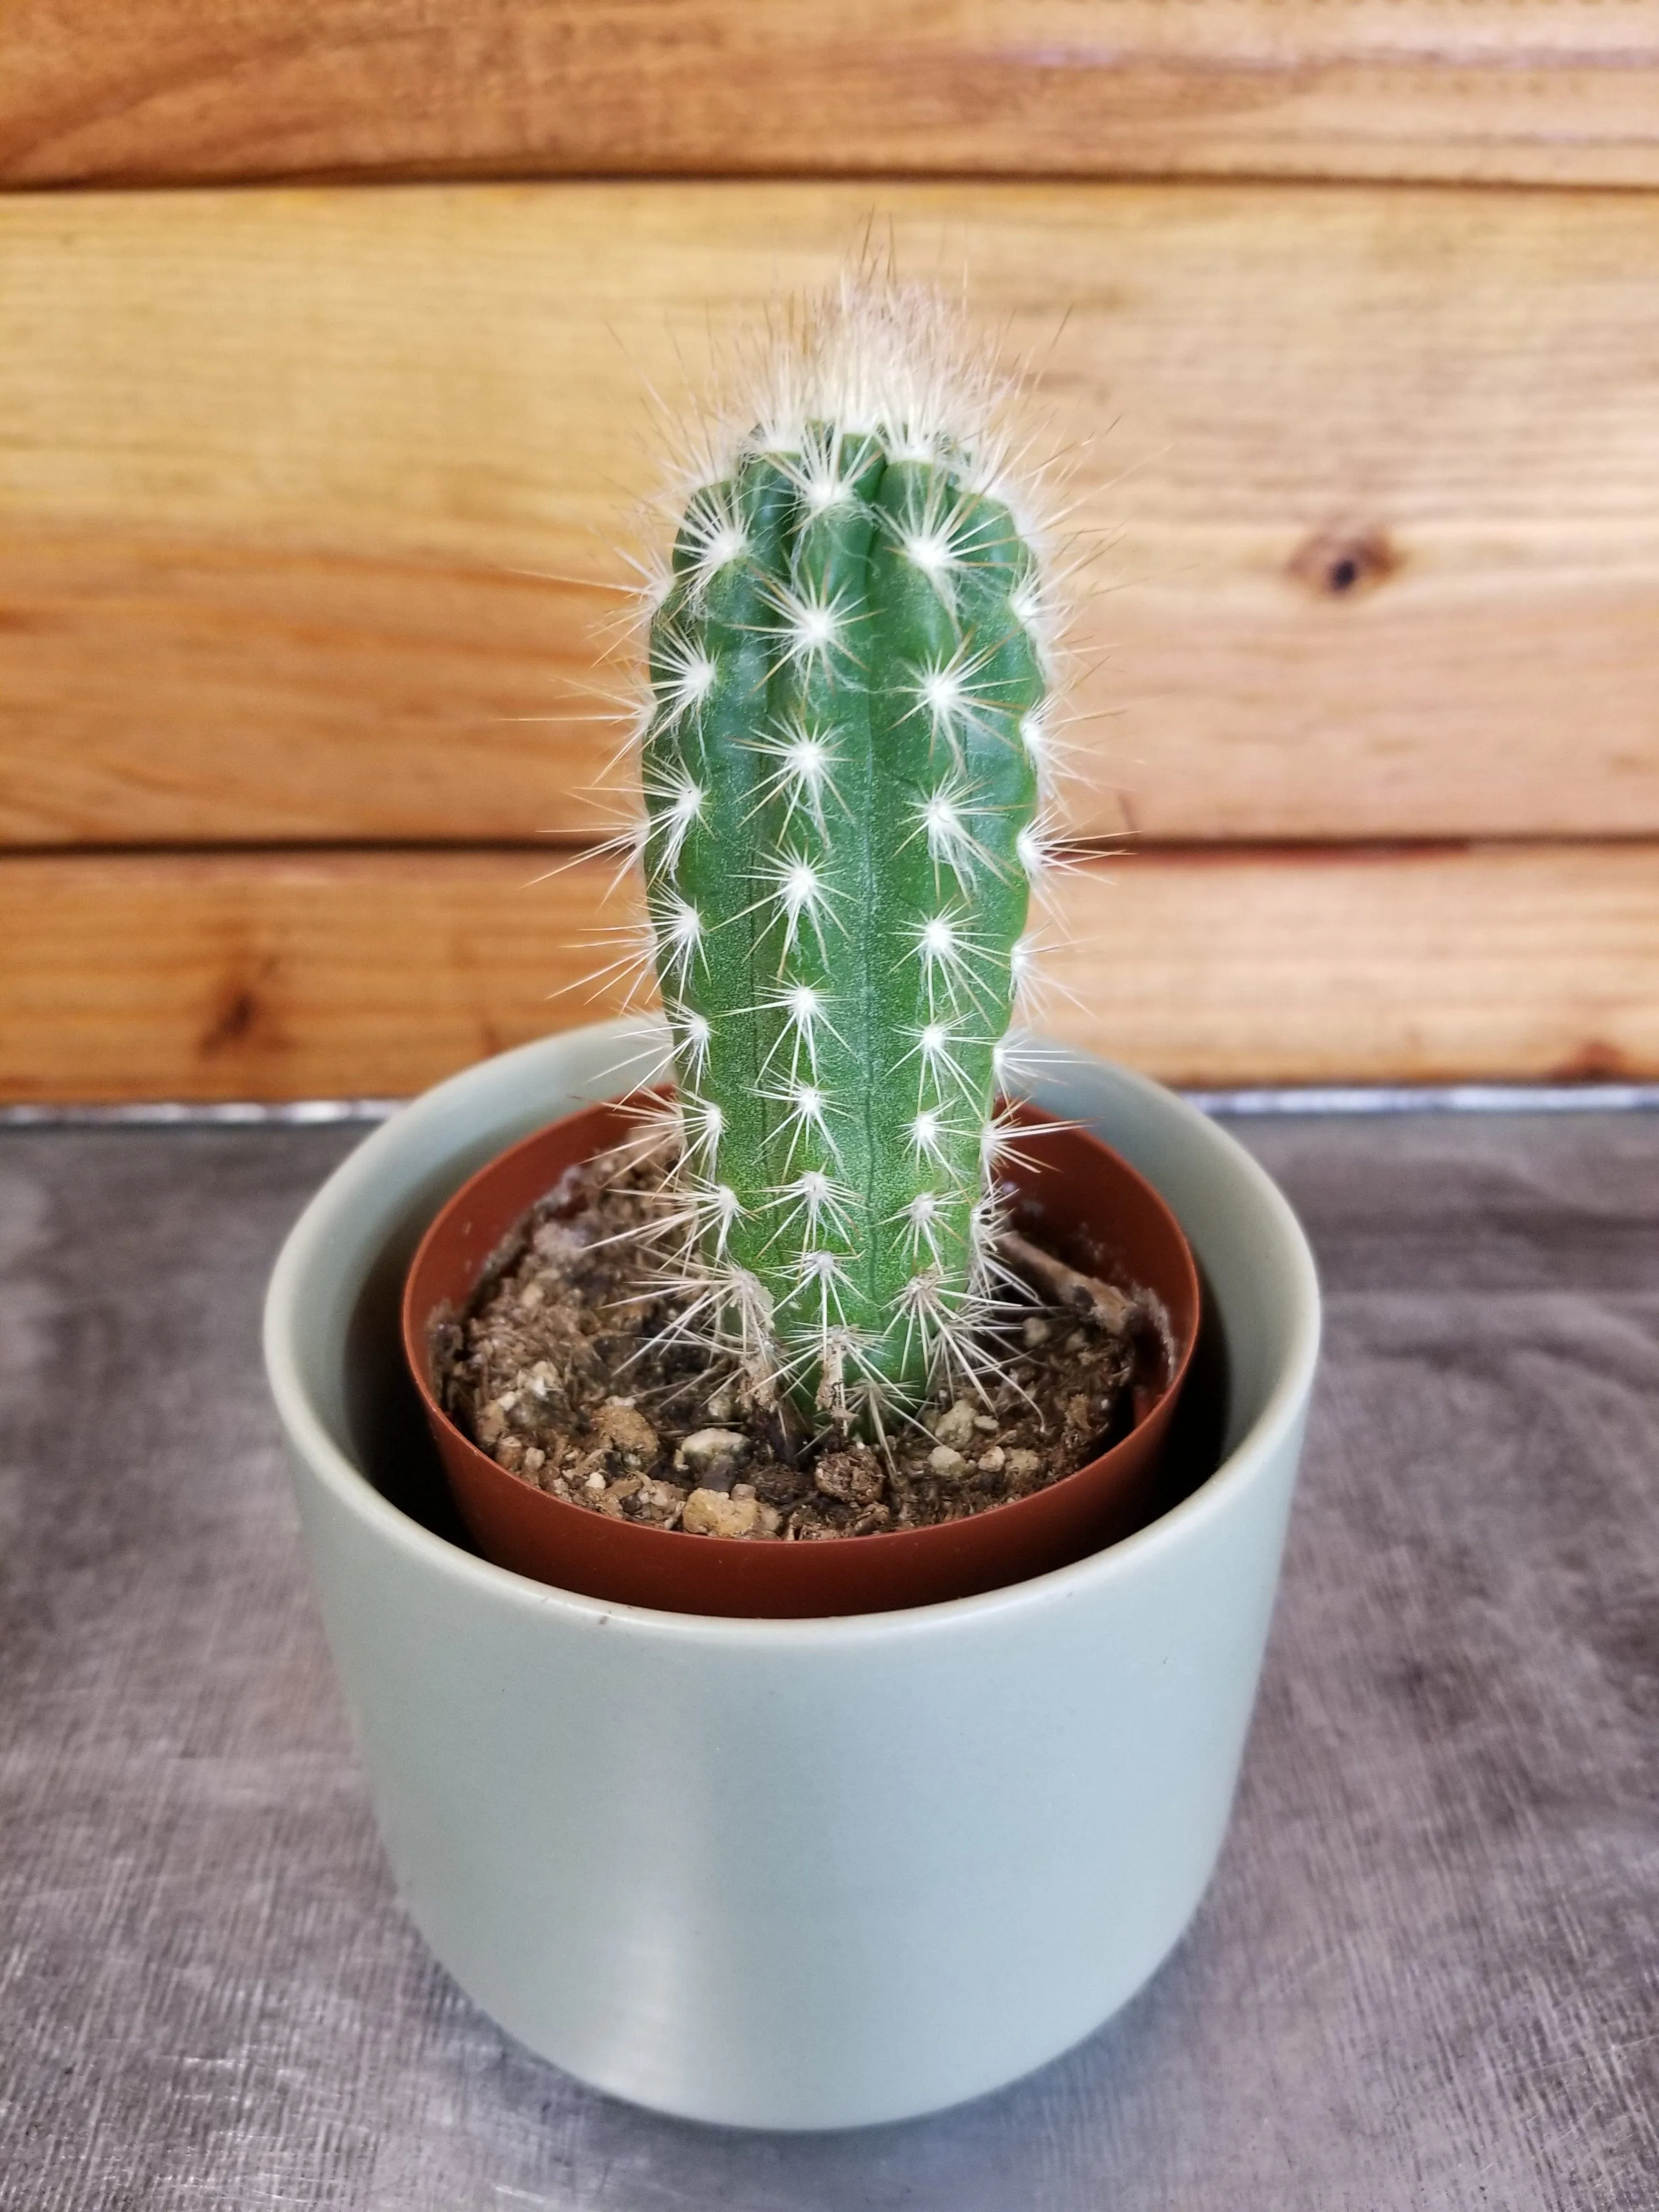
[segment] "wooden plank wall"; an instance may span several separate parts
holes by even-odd
[[[601,905],[611,636],[661,425],[778,292],[820,283],[872,231],[905,272],[966,283],[975,312],[1030,368],[1046,436],[1073,455],[1079,549],[1073,869],[1059,895],[1053,1027],[1173,1079],[1210,1083],[1659,1074],[1659,6],[1536,0],[1043,0],[908,9],[512,0],[447,15],[407,0],[346,0],[300,40],[272,5],[21,0],[0,86],[0,1097],[22,1101],[397,1092],[615,999],[580,988],[626,915]]]

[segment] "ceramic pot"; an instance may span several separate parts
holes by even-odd
[[[1028,1579],[1099,1549],[1149,1520],[1159,1507],[1164,1450],[1197,1342],[1200,1293],[1190,1252],[1173,1214],[1147,1182],[1089,1130],[1054,1127],[1027,1109],[1028,1133],[1008,1171],[1026,1226],[1121,1285],[1150,1292],[1162,1311],[1165,1332],[1143,1331],[1127,1434],[1084,1467],[1040,1492],[973,1516],[927,1528],[884,1532],[840,1543],[732,1542],[607,1517],[553,1496],[500,1467],[444,1414],[432,1385],[430,1355],[434,1325],[466,1308],[487,1266],[561,1175],[635,1133],[625,1106],[582,1108],[505,1151],[465,1183],[433,1221],[412,1262],[403,1302],[402,1333],[411,1373],[462,1520],[484,1557],[554,1586],[630,1604],[697,1613],[779,1619],[844,1615],[935,1603]]]
[[[436,1088],[371,1136],[313,1200],[283,1249],[266,1302],[265,1349],[320,1607],[400,1894],[434,1950],[471,1996],[526,2045],[598,2087],[675,2115],[750,2126],[827,2129],[911,2116],[994,2089],[1088,2034],[1139,1988],[1180,1937],[1210,1876],[1231,1806],[1269,1620],[1317,1347],[1318,1294],[1306,1242],[1270,1179],[1221,1128],[1151,1082],[1083,1055],[1055,1050],[1035,1095],[1042,1109],[1096,1131],[1162,1193],[1182,1224],[1206,1284],[1218,1377],[1196,1376],[1182,1404],[1225,1408],[1209,1473],[1147,1528],[1084,1559],[1006,1589],[904,1611],[802,1620],[722,1619],[625,1607],[527,1581],[465,1548],[401,1355],[398,1307],[410,1259],[436,1210],[484,1161],[562,1112],[629,1088],[661,1062],[659,1031],[616,1023],[550,1039],[483,1064]]]

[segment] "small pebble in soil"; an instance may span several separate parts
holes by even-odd
[[[751,1537],[760,1532],[763,1506],[754,1495],[742,1498],[715,1490],[700,1487],[691,1492],[684,1506],[682,1526],[690,1533],[732,1538]]]
[[[975,1419],[974,1407],[965,1401],[958,1399],[939,1414],[930,1425],[939,1446],[955,1450],[971,1441],[975,1434]]]
[[[890,1427],[884,1450],[833,1432],[816,1437],[777,1409],[753,1403],[733,1365],[675,1333],[690,1294],[653,1288],[647,1232],[663,1209],[659,1191],[641,1169],[617,1170],[597,1163],[572,1171],[534,1210],[493,1267],[469,1311],[434,1332],[432,1358],[445,1408],[500,1465],[573,1505],[649,1525],[739,1540],[822,1540],[955,1520],[1036,1491],[1093,1458],[1120,1425],[1138,1359],[1161,1360],[1158,1346],[1114,1333],[1103,1321],[1039,1303],[998,1339],[981,1400],[957,1394]]]
[[[707,1491],[732,1490],[736,1472],[750,1456],[750,1439],[741,1432],[725,1428],[714,1427],[699,1430],[686,1437],[674,1453],[674,1467],[700,1488]]]

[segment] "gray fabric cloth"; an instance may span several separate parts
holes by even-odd
[[[381,1861],[311,1603],[257,1358],[257,1308],[268,1261],[303,1197],[351,1141],[343,1131],[12,1132],[0,1150],[0,2206],[42,2212],[96,2208],[354,2206],[396,2212],[818,2208],[1018,2212],[1392,2212],[1392,2208],[1651,2208],[1659,2203],[1659,1118],[1638,1116],[1291,1121],[1245,1132],[1308,1220],[1330,1293],[1328,1348],[1275,1630],[1235,1824],[1212,1891],[1179,1953],[1126,2014],[1038,2077],[952,2115],[860,2136],[778,2139],[702,2130],[592,2095],[514,2047],[451,1987],[398,1911]]]

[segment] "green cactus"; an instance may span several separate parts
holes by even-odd
[[[831,340],[764,427],[738,438],[725,473],[690,496],[649,634],[652,704],[643,740],[644,871],[656,970],[671,1025],[694,1233],[711,1317],[808,1413],[859,1421],[914,1406],[970,1347],[988,1304],[1000,1124],[993,1110],[1042,837],[1036,827],[1045,661],[1039,566],[964,413],[938,398],[942,380],[913,355],[927,313],[854,294],[830,313]]]

